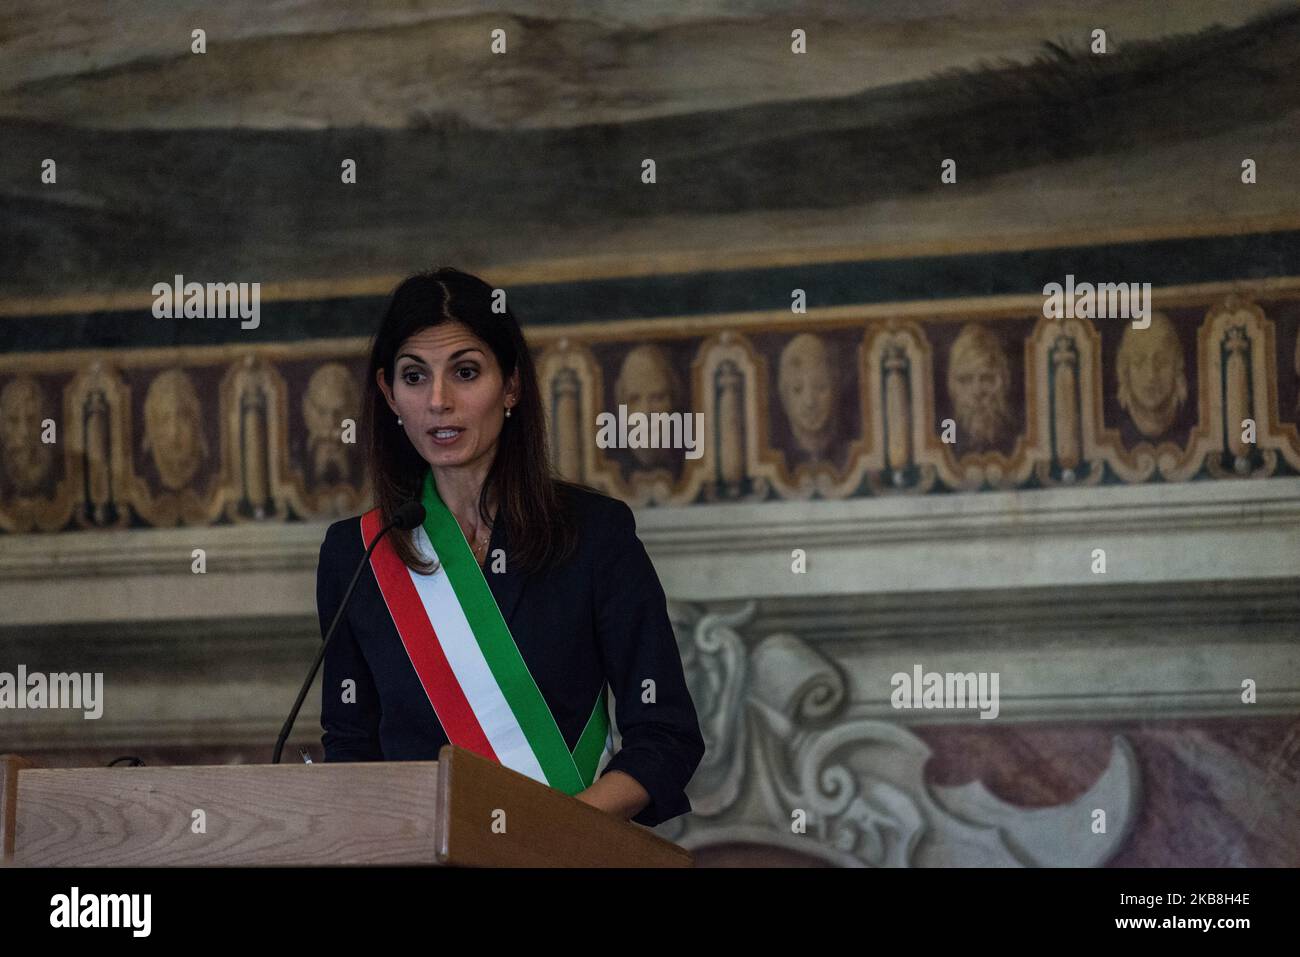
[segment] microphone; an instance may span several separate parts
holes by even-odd
[[[412,500],[403,504],[395,513],[391,526],[406,531],[411,530],[418,526],[423,524],[426,516],[426,511],[423,505],[417,500]],[[385,529],[380,532],[381,537],[389,529]]]
[[[373,551],[386,534],[395,528],[408,531],[422,524],[427,511],[419,501],[411,500],[399,507],[390,522],[379,531],[369,545],[353,576],[336,613],[325,635],[320,649],[277,740],[271,764],[279,764],[284,746],[301,707],[322,663],[328,643],[340,623],[356,585]]]

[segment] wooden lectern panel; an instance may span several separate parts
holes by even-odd
[[[66,769],[37,769],[16,756],[0,756],[0,855],[19,866],[225,866],[431,865],[478,866],[690,867],[690,853],[646,829],[617,818],[471,752],[448,745],[439,751],[439,761]]]
[[[13,856],[16,822],[17,777],[19,771],[33,767],[32,763],[17,755],[11,754],[0,754],[0,862],[9,861]]]
[[[380,765],[314,764],[25,770],[18,775],[15,864],[49,866],[234,866],[348,864],[437,864],[435,832],[438,762],[391,762]],[[195,811],[202,811],[207,833],[194,833]]]
[[[439,859],[452,866],[583,867],[691,867],[693,858],[688,851],[642,827],[622,820],[464,749],[444,745],[439,754],[443,795],[440,804],[446,814]],[[504,833],[492,826],[496,810],[504,811]]]

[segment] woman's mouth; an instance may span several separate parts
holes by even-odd
[[[464,430],[460,428],[430,429],[428,433],[436,445],[443,446],[453,444]]]

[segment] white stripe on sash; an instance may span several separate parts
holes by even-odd
[[[475,638],[445,570],[440,567],[432,575],[423,575],[408,567],[413,584],[454,675],[501,764],[544,784],[549,783],[520,725],[489,667]],[[423,526],[417,526],[412,535],[413,543],[424,559],[435,560],[436,553]]]

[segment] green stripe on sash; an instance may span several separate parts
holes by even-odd
[[[573,796],[591,784],[608,732],[608,718],[604,686],[574,752],[570,753],[557,724],[518,649],[478,563],[457,522],[437,492],[431,470],[426,474],[421,498],[426,511],[424,527],[491,672],[519,724],[550,786]]]
[[[603,685],[592,713],[574,749],[573,758],[587,786],[591,784],[594,779],[601,755],[604,751],[609,732],[609,720],[607,708],[607,686]]]

